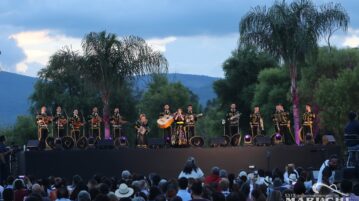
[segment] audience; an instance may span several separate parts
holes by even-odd
[[[119,179],[96,174],[88,180],[84,180],[80,175],[74,175],[69,183],[63,178],[51,176],[43,179],[37,179],[31,176],[18,178],[10,177],[6,179],[0,193],[0,197],[4,201],[280,201],[285,200],[290,197],[297,196],[301,197],[314,195],[316,191],[312,190],[312,184],[318,182],[310,176],[311,172],[303,168],[295,168],[294,164],[289,164],[284,169],[276,168],[272,171],[257,170],[251,169],[247,172],[243,170],[239,171],[238,177],[216,166],[212,168],[210,174],[204,177],[203,172],[197,167],[194,158],[190,157],[187,161],[184,169],[181,173],[182,177],[168,180],[155,173],[150,173],[148,177],[131,172],[127,170],[122,171]],[[318,178],[324,184],[330,185],[337,162],[336,156],[332,156],[324,162]],[[358,193],[359,189],[359,185],[348,180],[342,180],[339,186],[338,190],[345,194],[344,198],[349,198],[346,200],[359,200]],[[321,196],[340,197],[329,188],[322,187],[319,190]]]
[[[178,177],[179,178],[186,177],[184,178],[190,179],[188,178],[198,179],[202,179],[204,175],[204,174],[200,168],[198,167],[197,166],[194,158],[192,157],[190,157],[187,161],[183,170]]]

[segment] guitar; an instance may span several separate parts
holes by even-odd
[[[164,116],[158,119],[157,122],[159,128],[164,129],[165,129],[171,126],[174,121],[174,120],[173,116],[169,115],[164,115]]]

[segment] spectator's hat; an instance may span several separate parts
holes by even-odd
[[[123,183],[121,184],[120,184],[119,188],[115,191],[115,195],[119,198],[126,198],[132,196],[134,192],[134,189],[127,186],[127,185]]]
[[[247,173],[245,171],[241,171],[238,175],[239,178],[244,177],[242,176],[247,177]]]

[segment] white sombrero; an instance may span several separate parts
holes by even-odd
[[[115,195],[119,198],[124,198],[132,196],[134,192],[134,189],[127,186],[127,185],[123,183],[121,184],[120,184],[119,188],[115,191]]]

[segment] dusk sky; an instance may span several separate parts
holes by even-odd
[[[270,5],[275,1],[255,0],[122,0],[0,0],[0,66],[2,70],[36,77],[38,71],[46,65],[50,56],[55,52],[65,46],[70,46],[75,50],[81,50],[81,40],[84,35],[92,31],[98,32],[104,30],[122,36],[134,35],[142,37],[155,49],[163,52],[169,62],[169,72],[204,75],[219,77],[223,77],[223,72],[221,66],[225,59],[229,57],[238,44],[239,32],[238,28],[241,17],[252,8],[258,5]],[[338,47],[359,47],[359,1],[355,0],[333,1],[340,2],[346,9],[351,18],[348,33],[337,32],[331,42]],[[331,1],[315,0],[316,5]]]

